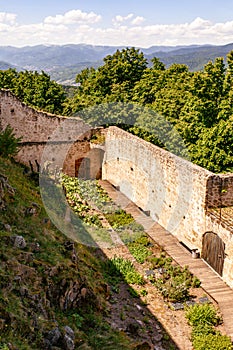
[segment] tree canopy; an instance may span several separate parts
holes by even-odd
[[[142,52],[133,48],[127,48],[106,57],[102,66],[97,69],[91,68],[83,70],[75,80],[81,84],[75,95],[69,102],[69,110],[70,114],[80,113],[83,118],[90,122],[105,120],[105,124],[108,117],[112,123],[123,125],[133,120],[133,124],[128,130],[160,146],[166,147],[165,135],[170,135],[172,128],[177,131],[189,153],[189,158],[197,164],[215,172],[233,172],[232,150],[233,146],[232,118],[233,112],[233,52],[228,53],[226,64],[222,58],[218,58],[213,62],[209,62],[202,71],[190,72],[187,66],[182,64],[173,64],[167,68],[158,58],[154,57],[150,66]],[[125,105],[133,103],[154,111],[154,113],[138,112],[135,106],[133,110]],[[111,103],[110,113],[103,118],[100,112],[102,105],[102,111],[107,110],[106,103]],[[90,113],[79,112],[92,106],[93,112],[99,105],[95,120],[94,112]],[[113,110],[112,103],[123,102],[123,107]],[[135,112],[135,118],[128,118],[128,114],[122,112],[131,109],[131,114]],[[176,139],[174,150],[179,148]],[[174,132],[172,138],[177,139]]]
[[[35,107],[38,109],[46,111],[50,113],[59,114],[63,114],[64,108],[63,104],[64,104],[66,98],[65,93],[62,87],[56,82],[51,80],[49,75],[42,71],[41,73],[28,71],[24,71],[18,72],[14,69],[9,69],[5,71],[0,71],[0,89],[10,89],[19,99],[27,104],[27,105]]]
[[[197,164],[215,172],[233,172],[233,134],[232,130],[233,106],[233,51],[228,54],[226,63],[223,58],[216,58],[214,62],[210,61],[202,71],[190,72],[186,65],[173,63],[170,67],[166,67],[158,58],[154,57],[150,64],[139,49],[131,48],[126,48],[104,58],[103,65],[97,68],[86,68],[79,73],[76,78],[78,85],[73,96],[66,97],[64,89],[58,84],[50,79],[49,75],[44,72],[18,72],[12,68],[6,71],[0,71],[0,88],[7,88],[12,90],[21,100],[30,105],[49,112],[66,115],[78,115],[88,122],[97,125],[107,125],[116,124],[145,139],[169,150],[179,155],[184,155],[178,144],[184,144],[189,159]]]

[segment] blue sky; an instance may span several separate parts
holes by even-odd
[[[233,41],[233,0],[227,0],[118,0],[111,1],[103,0],[87,0],[83,1],[67,0],[63,1],[53,0],[42,0],[38,1],[24,0],[0,0],[0,45],[11,45],[20,46],[40,44],[54,44],[81,43],[107,45],[122,45],[148,47],[154,45],[168,45],[201,44],[209,43],[214,44],[225,44]]]

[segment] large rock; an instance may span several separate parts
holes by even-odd
[[[74,331],[69,326],[65,326],[64,329],[65,332],[67,336],[68,336],[72,339],[76,338],[75,337]]]
[[[46,337],[46,338],[50,343],[52,345],[56,345],[59,341],[61,337],[61,333],[58,327],[55,327],[55,328],[49,331]]]
[[[63,339],[64,349],[67,350],[74,350],[75,348],[74,340],[66,334],[65,335]]]
[[[14,246],[17,248],[23,249],[26,248],[27,244],[23,236],[18,236],[18,235],[14,237]]]

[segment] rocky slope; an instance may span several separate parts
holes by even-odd
[[[178,349],[156,318],[142,302],[132,294],[132,288],[122,280],[119,286],[120,293],[113,289],[109,283],[109,263],[105,254],[99,249],[87,247],[76,243],[66,237],[53,226],[44,209],[39,192],[38,181],[36,174],[32,174],[24,167],[5,159],[0,158],[0,350],[18,350],[41,349],[45,350],[100,349],[112,350],[125,349]]]

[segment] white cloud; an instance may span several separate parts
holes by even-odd
[[[118,15],[114,17],[113,21],[117,23],[121,23],[130,19],[134,16],[131,12],[130,14],[129,14],[126,16],[124,16]]]
[[[9,24],[11,25],[15,23],[17,15],[12,13],[0,12],[0,23],[5,24]]]
[[[190,23],[189,27],[190,29],[201,30],[203,29],[211,26],[211,22],[207,20],[205,20],[199,17],[197,17],[194,21]]]
[[[101,20],[101,16],[92,12],[83,12],[80,10],[74,10],[52,17],[46,17],[43,22],[24,25],[17,24],[16,19],[16,15],[7,13],[0,12],[0,45],[11,45],[20,46],[40,44],[55,44],[78,43],[84,43],[98,45],[120,45],[142,47],[146,47],[154,45],[207,44],[226,44],[233,41],[233,21],[213,23],[208,20],[198,17],[189,23],[171,24],[158,24],[148,25],[143,17],[135,15],[131,13],[125,16],[118,15],[112,20],[112,24],[104,26]]]
[[[112,23],[116,26],[118,26],[122,24],[123,22],[127,22],[128,21],[134,17],[134,14],[131,13],[125,16],[117,15],[112,19]]]
[[[139,25],[143,23],[145,21],[144,17],[140,16],[138,16],[132,20],[131,23],[131,24],[135,25]]]
[[[78,10],[72,10],[67,12],[63,15],[49,16],[44,19],[44,23],[51,24],[63,24],[92,23],[96,23],[100,21],[101,20],[101,16],[96,14],[93,12],[89,12],[89,13],[81,11],[82,10],[76,9]]]

